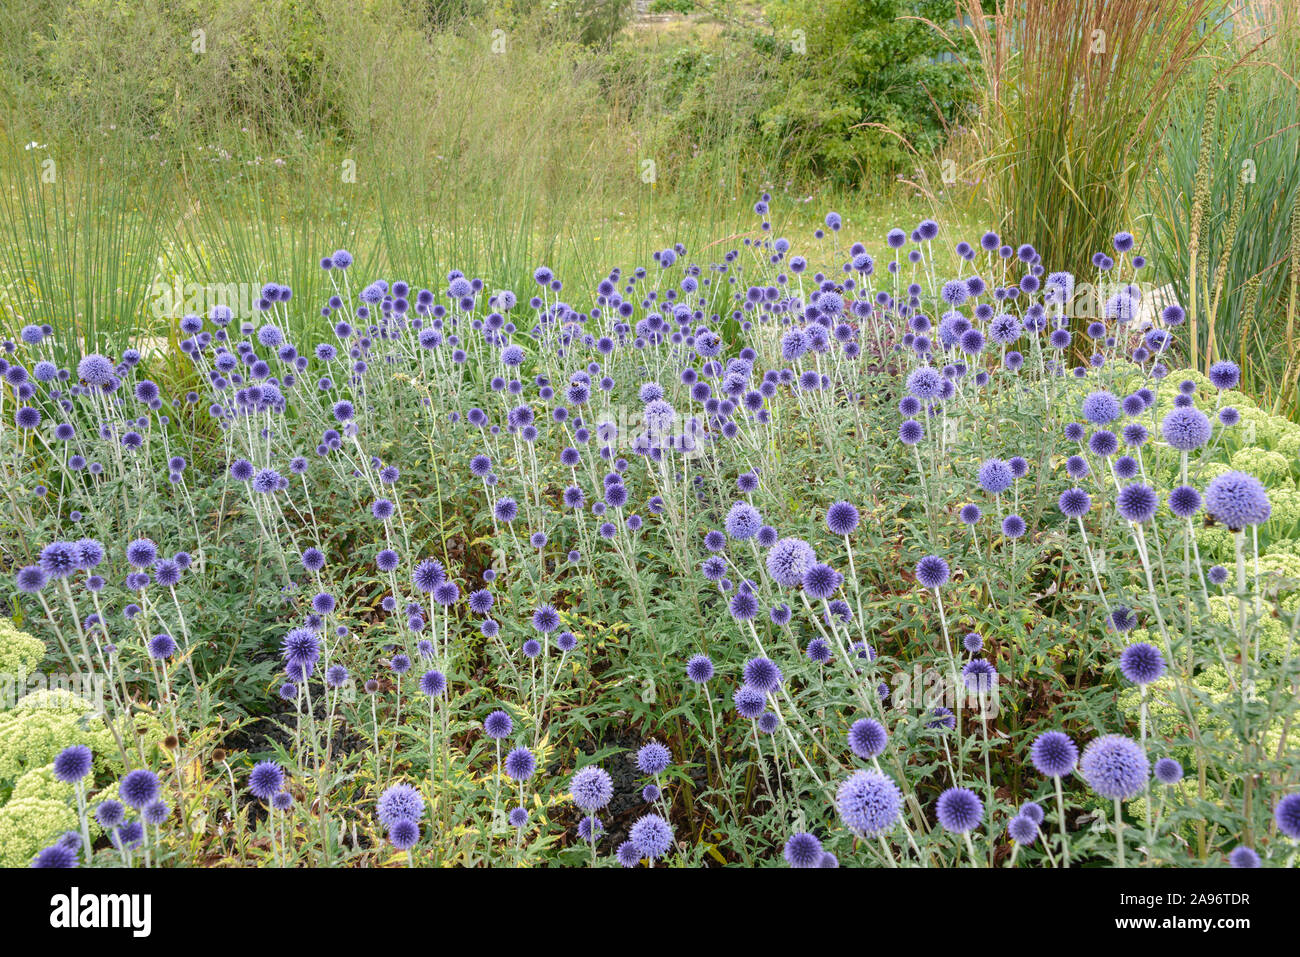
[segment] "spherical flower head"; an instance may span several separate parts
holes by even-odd
[[[557,629],[560,623],[560,618],[554,607],[550,605],[542,605],[534,611],[532,618],[533,627],[538,631],[544,633],[549,633]]]
[[[1208,512],[1216,520],[1234,530],[1264,524],[1271,514],[1271,504],[1262,483],[1255,477],[1239,471],[1228,471],[1212,479],[1205,492],[1205,504]]]
[[[963,524],[972,526],[978,524],[983,514],[981,509],[973,503],[964,505],[959,512],[959,519]]]
[[[1225,583],[1229,577],[1229,572],[1223,565],[1214,565],[1209,570],[1207,574],[1208,579],[1212,584],[1221,585]]]
[[[696,684],[704,684],[711,680],[714,674],[714,667],[710,657],[698,653],[690,658],[686,667],[686,673],[689,680]]]
[[[403,820],[415,822],[422,817],[424,809],[424,801],[418,790],[407,783],[395,783],[384,790],[377,803],[377,816],[383,827],[390,828],[397,822]]]
[[[925,436],[925,430],[923,425],[919,422],[913,419],[908,419],[899,424],[899,436],[900,440],[904,445],[911,446],[917,445]]]
[[[73,783],[80,782],[90,771],[92,763],[92,752],[86,745],[76,744],[63,749],[55,758],[53,764],[53,775],[56,780],[65,783]]]
[[[150,826],[157,827],[164,823],[170,815],[170,807],[164,802],[156,799],[141,810],[142,821]]]
[[[1125,648],[1120,657],[1120,669],[1126,679],[1133,683],[1141,686],[1156,681],[1165,673],[1166,665],[1162,653],[1153,645],[1144,642],[1134,644]]]
[[[736,540],[745,540],[756,536],[762,525],[761,517],[759,513],[753,506],[746,502],[736,502],[729,511],[724,524],[727,535]]]
[[[1003,520],[1001,525],[1003,533],[1007,538],[1016,539],[1022,537],[1025,533],[1027,529],[1026,523],[1019,515],[1013,514],[1009,514]]]
[[[967,688],[980,694],[988,693],[998,684],[998,676],[996,670],[989,662],[982,658],[975,658],[962,667],[961,673],[963,682]]]
[[[906,384],[908,392],[922,402],[930,401],[938,397],[942,388],[943,379],[939,372],[930,367],[926,366],[917,369],[909,375]]]
[[[887,731],[881,723],[872,718],[863,718],[855,721],[851,726],[848,733],[848,740],[851,751],[860,758],[869,759],[876,757],[884,751],[888,740]]]
[[[664,856],[672,847],[674,834],[673,829],[663,818],[655,814],[648,814],[635,821],[629,832],[629,839],[643,857],[654,859]]]
[[[431,698],[442,695],[446,690],[448,684],[445,675],[436,669],[425,672],[420,679],[419,685],[422,692]]]
[[[1089,786],[1102,797],[1123,800],[1134,796],[1143,790],[1150,776],[1150,765],[1146,754],[1136,742],[1124,735],[1108,734],[1093,740],[1085,749],[1079,763],[1080,769]]]
[[[268,801],[277,793],[283,789],[284,781],[284,770],[278,763],[271,761],[263,761],[255,765],[249,775],[248,786],[250,793],[262,801]]]
[[[112,799],[106,799],[97,805],[95,811],[95,820],[106,830],[111,830],[121,824],[125,817],[125,811],[121,803]]]
[[[127,773],[121,780],[119,787],[119,796],[129,805],[138,810],[149,804],[157,798],[160,786],[158,777],[151,771],[144,769],[138,769]]]
[[[1275,807],[1274,819],[1279,831],[1292,840],[1300,841],[1300,793],[1295,793],[1284,796]]]
[[[114,377],[114,364],[105,356],[95,353],[89,353],[79,361],[77,369],[78,378],[90,386],[102,387],[110,384]]]
[[[34,868],[74,868],[78,866],[78,859],[76,850],[59,842],[42,849],[33,859],[30,866]]]
[[[399,851],[408,851],[418,843],[421,835],[419,825],[416,820],[406,819],[400,819],[393,822],[388,831],[388,838],[393,847]]]
[[[769,575],[779,584],[786,587],[796,587],[802,583],[805,571],[816,561],[814,551],[808,543],[800,539],[791,537],[778,540],[769,551],[766,557],[766,565]]]
[[[859,522],[859,513],[857,508],[851,503],[847,501],[840,501],[831,505],[828,509],[826,519],[827,527],[832,534],[839,536],[847,536],[855,530]]]
[[[1104,425],[1118,418],[1121,412],[1119,400],[1112,393],[1103,390],[1090,393],[1083,401],[1081,409],[1083,416],[1095,425]]]
[[[157,634],[149,640],[147,648],[149,656],[156,660],[164,660],[171,657],[176,649],[176,643],[170,635],[164,634]]]
[[[1258,868],[1262,866],[1261,858],[1254,850],[1244,845],[1235,848],[1229,855],[1229,865],[1234,868]]]
[[[962,640],[963,646],[967,651],[973,654],[980,652],[983,648],[983,639],[978,633],[972,632],[965,635]]]
[[[1200,510],[1202,503],[1202,497],[1196,489],[1188,485],[1181,485],[1170,491],[1168,498],[1168,503],[1171,513],[1180,518],[1190,518]]]
[[[39,565],[29,565],[19,569],[15,576],[16,586],[18,591],[25,594],[34,594],[44,589],[49,580],[47,573]]]
[[[1156,779],[1167,785],[1174,785],[1183,778],[1184,770],[1179,762],[1172,758],[1165,757],[1157,760],[1154,766],[1154,775]]]
[[[1010,466],[1006,461],[999,459],[988,459],[978,469],[978,482],[988,493],[996,495],[1010,488],[1014,481],[1014,474]]]
[[[1240,378],[1240,368],[1233,362],[1225,360],[1213,363],[1208,371],[1208,377],[1211,383],[1216,389],[1223,391],[1235,388]]]
[[[1162,435],[1171,447],[1179,451],[1190,452],[1208,443],[1212,433],[1212,426],[1208,417],[1193,405],[1174,409],[1162,420],[1161,429]]]
[[[915,577],[922,586],[928,589],[937,590],[948,582],[950,575],[950,570],[947,563],[943,558],[933,555],[929,555],[922,558],[915,567]]]
[[[320,656],[320,639],[317,633],[309,628],[303,627],[293,629],[287,633],[282,642],[282,653],[287,665],[292,669],[314,666]]]
[[[970,789],[955,787],[946,790],[940,795],[936,807],[937,820],[944,829],[954,833],[965,833],[977,826],[982,818],[984,809],[982,800]]]
[[[134,568],[143,569],[153,564],[157,557],[157,547],[154,542],[146,538],[141,538],[133,541],[127,545],[126,556],[128,561]]]
[[[744,683],[765,694],[777,691],[781,685],[783,678],[780,668],[772,661],[765,657],[756,657],[748,660],[745,664],[743,670]]]
[[[861,837],[872,837],[886,833],[894,827],[898,819],[902,803],[902,794],[893,779],[882,773],[872,770],[855,771],[839,785],[836,796],[836,809],[844,824]]]
[[[513,722],[509,715],[503,710],[493,710],[484,720],[484,731],[491,738],[499,740],[511,734],[513,727]]]
[[[521,830],[528,825],[529,816],[528,811],[521,806],[516,806],[509,811],[508,819],[509,823],[518,830]]]
[[[532,777],[536,769],[536,759],[530,750],[524,747],[518,747],[508,753],[504,762],[504,770],[508,777],[517,782],[527,780]]]
[[[1037,825],[1041,825],[1045,817],[1045,813],[1042,807],[1035,802],[1030,801],[1024,803],[1021,807],[1018,816],[1023,816],[1031,820]]]
[[[626,868],[632,868],[637,867],[641,859],[640,853],[636,846],[632,841],[628,840],[621,843],[616,850],[615,856],[620,865]]]
[[[1159,502],[1157,494],[1152,487],[1143,483],[1131,483],[1121,489],[1117,497],[1117,509],[1122,517],[1131,522],[1140,524],[1148,522],[1154,517]]]
[[[1008,835],[1019,845],[1025,846],[1034,843],[1039,833],[1038,822],[1022,813],[1013,818],[1008,825]]]
[[[813,563],[805,571],[802,581],[805,593],[814,600],[828,599],[838,591],[843,582],[843,576],[828,565],[820,563]]]
[[[446,580],[446,573],[442,564],[435,560],[427,559],[420,562],[416,567],[412,575],[412,582],[416,589],[425,593],[429,593]]]
[[[613,783],[609,774],[598,766],[592,765],[583,768],[576,772],[570,782],[570,793],[576,805],[585,812],[592,813],[606,806],[613,796]]]
[[[766,695],[757,689],[747,685],[740,685],[733,694],[733,703],[738,714],[747,719],[756,720],[762,715],[766,706]]]
[[[793,868],[819,868],[823,852],[821,841],[813,834],[809,832],[797,832],[790,837],[786,843],[783,852],[784,860]]]
[[[1030,758],[1036,770],[1045,777],[1060,778],[1069,775],[1073,770],[1078,760],[1078,750],[1076,745],[1065,733],[1053,730],[1042,733],[1034,740],[1030,750]]]
[[[637,766],[642,773],[650,775],[657,775],[663,773],[671,763],[671,755],[667,747],[656,741],[651,741],[639,749],[637,755]]]

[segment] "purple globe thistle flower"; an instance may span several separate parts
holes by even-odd
[[[761,517],[758,511],[753,506],[746,502],[735,502],[729,511],[724,524],[727,535],[736,540],[745,540],[756,536],[762,525]]]
[[[756,657],[748,660],[745,664],[743,670],[743,677],[745,684],[764,694],[773,693],[780,688],[783,678],[782,672],[776,664],[766,657]]]
[[[1147,756],[1137,743],[1124,735],[1108,734],[1093,740],[1085,749],[1079,763],[1080,770],[1089,786],[1103,797],[1122,800],[1130,798],[1143,791],[1150,776],[1150,767]]]
[[[740,685],[733,694],[733,703],[738,714],[749,720],[757,720],[765,710],[766,704],[766,697],[764,693],[747,685]]]
[[[513,522],[518,515],[518,506],[515,500],[509,497],[503,497],[497,501],[494,507],[494,514],[497,520],[507,524]]]
[[[436,669],[427,671],[421,678],[419,684],[421,691],[430,698],[442,695],[447,690],[447,681],[445,675]]]
[[[249,792],[262,801],[269,801],[277,793],[284,789],[284,770],[278,763],[271,761],[262,761],[255,765],[249,775],[248,784]]]
[[[777,583],[786,587],[796,587],[802,583],[805,571],[816,561],[814,550],[808,543],[798,538],[784,538],[776,542],[769,551],[766,560],[766,567],[769,574]]]
[[[855,833],[864,837],[872,837],[886,833],[894,827],[898,819],[902,804],[902,796],[896,783],[890,777],[873,770],[855,771],[839,785],[836,796],[836,809],[842,821]]]
[[[746,621],[755,617],[759,608],[757,599],[751,592],[741,589],[736,592],[728,603],[728,610],[732,617],[738,621]],[[722,588],[728,588],[728,584],[724,582]]]
[[[1019,845],[1024,846],[1034,843],[1038,836],[1039,831],[1038,822],[1022,813],[1013,818],[1009,823],[1007,831],[1012,840]]]
[[[1240,379],[1240,369],[1235,363],[1226,360],[1213,363],[1208,371],[1208,377],[1211,383],[1217,390],[1224,391],[1234,388]]]
[[[1023,536],[1027,529],[1026,523],[1020,516],[1013,513],[1006,516],[1002,522],[1002,529],[1003,533],[1007,538],[1016,539]]]
[[[850,727],[848,734],[848,740],[851,751],[857,756],[866,759],[874,758],[883,752],[888,742],[888,733],[881,723],[871,718],[863,718],[855,721]]]
[[[902,422],[899,427],[899,437],[903,444],[909,446],[913,446],[917,444],[924,438],[925,434],[924,426],[918,421],[911,419],[907,419]]]
[[[637,755],[637,766],[644,774],[657,775],[666,770],[671,762],[671,755],[667,747],[656,741],[651,741],[639,749]]]
[[[1201,509],[1202,498],[1199,492],[1191,486],[1183,485],[1175,488],[1169,493],[1168,502],[1171,512],[1179,518],[1190,518]]]
[[[430,593],[439,585],[446,580],[446,571],[440,562],[432,559],[426,559],[418,563],[412,574],[412,583],[417,590],[426,593]]]
[[[1018,816],[1023,816],[1031,820],[1037,825],[1041,825],[1045,817],[1045,813],[1042,807],[1034,801],[1027,801],[1021,807]]]
[[[1257,868],[1263,866],[1260,857],[1254,850],[1244,845],[1235,848],[1229,855],[1229,865],[1234,868]]]
[[[1137,615],[1125,605],[1119,604],[1112,611],[1108,617],[1108,622],[1114,630],[1120,633],[1125,633],[1132,630],[1137,625]]]
[[[711,680],[714,674],[714,667],[710,657],[698,653],[690,658],[686,667],[686,673],[689,680],[696,684],[704,684]]]
[[[1162,435],[1171,447],[1182,452],[1192,451],[1206,444],[1211,437],[1212,427],[1209,419],[1204,413],[1192,406],[1173,409],[1163,420],[1161,426]]]
[[[598,766],[590,765],[576,772],[570,782],[570,793],[576,805],[589,814],[607,806],[613,795],[613,783],[610,775]]]
[[[1145,685],[1157,680],[1165,673],[1166,664],[1160,650],[1148,643],[1136,643],[1125,648],[1120,657],[1120,669],[1127,680],[1138,685]]]
[[[1143,483],[1131,483],[1121,489],[1117,497],[1117,509],[1122,517],[1131,522],[1142,524],[1152,520],[1158,506],[1158,497],[1154,489]]]
[[[955,728],[956,724],[955,717],[951,709],[940,706],[932,709],[930,719],[926,723],[925,727],[930,730],[951,730]]]
[[[170,807],[164,802],[156,799],[140,811],[143,822],[151,826],[157,827],[164,823],[170,815]]]
[[[420,840],[421,832],[420,827],[416,820],[406,819],[400,819],[393,822],[388,831],[388,840],[397,851],[410,851]]]
[[[400,556],[395,550],[389,549],[382,549],[376,555],[376,566],[379,571],[386,573],[395,570],[400,562]]]
[[[1211,583],[1217,585],[1222,585],[1229,579],[1229,571],[1223,565],[1214,565],[1208,570],[1207,577]]]
[[[823,853],[821,841],[810,832],[797,832],[790,837],[786,843],[783,852],[784,860],[793,868],[812,868],[819,867]]]
[[[147,648],[149,656],[156,660],[163,660],[169,658],[176,652],[176,643],[172,637],[164,633],[155,635],[149,640]]]
[[[408,672],[411,667],[411,660],[408,655],[401,653],[392,656],[389,663],[390,670],[399,676]]]
[[[121,824],[125,817],[125,811],[121,803],[112,799],[107,799],[102,801],[96,806],[95,817],[100,826],[106,830],[112,830]]]
[[[954,787],[946,790],[939,796],[936,808],[937,820],[944,829],[954,833],[966,833],[978,825],[983,816],[984,808],[982,800],[972,791],[966,788]]]
[[[484,720],[484,731],[489,737],[499,740],[509,735],[513,729],[513,722],[509,715],[503,710],[493,710]]]
[[[521,830],[528,825],[529,815],[527,810],[521,806],[515,806],[509,813],[508,817],[509,823],[517,829]]]
[[[950,575],[949,567],[946,561],[939,556],[927,555],[920,560],[915,567],[915,577],[922,586],[928,589],[937,590],[948,582]]]
[[[555,630],[559,627],[560,621],[559,615],[552,605],[542,605],[535,609],[532,618],[532,625],[538,631],[545,634]]]
[[[828,509],[826,517],[826,524],[831,533],[838,536],[846,536],[851,534],[856,528],[859,522],[859,512],[853,504],[847,501],[840,501],[831,505]]]
[[[1085,490],[1075,487],[1062,492],[1058,500],[1058,506],[1063,515],[1069,518],[1079,518],[1086,514],[1091,509],[1091,497]]]
[[[328,668],[325,674],[326,685],[332,689],[337,689],[343,687],[348,680],[349,676],[348,670],[342,665],[335,664]]]
[[[60,842],[49,846],[39,851],[33,859],[30,866],[34,868],[74,868],[78,866],[78,859],[76,850],[67,846]]]
[[[88,746],[77,744],[63,749],[55,758],[53,764],[53,777],[60,782],[72,784],[80,781],[90,772],[92,764],[92,752]]]
[[[972,526],[978,523],[982,517],[982,510],[976,504],[966,504],[961,509],[959,513],[959,519],[963,524]]]
[[[508,777],[517,782],[524,781],[532,777],[536,769],[536,759],[530,750],[524,747],[517,747],[508,753],[504,762],[504,770]]]
[[[151,771],[144,769],[138,769],[127,773],[121,780],[119,787],[119,795],[124,802],[138,810],[150,803],[157,798],[160,786],[158,777]]]
[[[814,600],[829,599],[841,586],[843,582],[843,576],[828,565],[820,563],[813,563],[805,571],[802,581],[805,593]]]
[[[49,581],[49,576],[39,565],[29,565],[19,569],[15,576],[16,586],[19,592],[26,594],[34,594],[42,590]]]
[[[654,814],[648,814],[635,821],[629,832],[629,839],[641,855],[652,860],[664,856],[672,847],[674,833],[672,827],[661,816]]]
[[[1036,770],[1045,777],[1059,778],[1067,776],[1072,772],[1078,760],[1078,749],[1074,742],[1063,732],[1053,730],[1045,732],[1036,737],[1030,748],[1030,758]]]
[[[1118,399],[1111,393],[1103,390],[1090,393],[1082,402],[1082,415],[1095,425],[1105,425],[1119,417],[1121,411]]]
[[[616,858],[621,865],[626,868],[633,868],[639,865],[641,859],[640,852],[630,839],[621,843],[616,850],[615,854]]]
[[[662,796],[662,791],[660,787],[653,783],[649,783],[641,790],[641,795],[644,802],[650,804],[658,800]]]
[[[1010,465],[1002,459],[989,459],[982,464],[978,471],[978,482],[988,493],[996,495],[1008,489],[1013,484],[1015,477]]]
[[[978,633],[972,632],[964,636],[962,642],[965,649],[969,652],[973,654],[980,652],[983,648],[984,643],[982,638]]]
[[[1274,819],[1279,831],[1289,838],[1300,841],[1300,793],[1295,793],[1284,796],[1275,807]]]
[[[963,666],[961,673],[963,682],[967,688],[982,694],[990,691],[998,684],[998,675],[996,669],[987,660],[980,658],[974,658]]]
[[[1255,477],[1239,471],[1230,471],[1213,478],[1205,491],[1205,502],[1207,510],[1214,519],[1234,530],[1265,523],[1271,514],[1271,504],[1263,485]]]
[[[1157,760],[1154,766],[1154,775],[1156,779],[1167,785],[1177,784],[1183,777],[1184,771],[1180,763],[1174,759],[1166,757]]]
[[[402,820],[416,822],[422,817],[424,809],[424,801],[417,788],[405,783],[396,783],[386,788],[379,798],[376,808],[379,821],[385,828],[390,828],[397,822]]]

